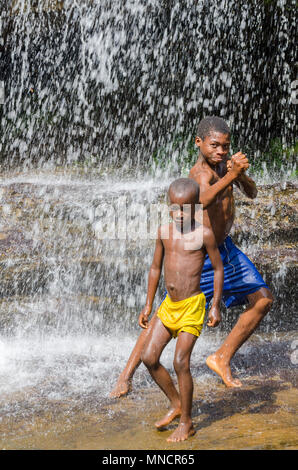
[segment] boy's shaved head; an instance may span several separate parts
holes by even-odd
[[[189,178],[180,178],[171,183],[168,193],[170,199],[171,199],[171,195],[177,197],[195,197],[198,202],[199,200],[199,185],[193,180]]]
[[[230,136],[231,132],[230,129],[227,124],[222,118],[215,116],[207,116],[207,117],[201,120],[198,126],[198,131],[197,135],[203,140],[208,136],[210,135],[212,131],[218,132],[222,134],[229,134]]]

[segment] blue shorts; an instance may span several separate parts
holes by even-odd
[[[254,265],[244,253],[235,246],[230,237],[227,237],[222,245],[218,246],[224,267],[224,282],[222,299],[227,307],[242,305],[248,303],[247,295],[255,292],[263,287],[268,288],[261,275]],[[206,310],[210,304],[209,303],[213,296],[214,271],[208,255],[206,255],[201,277],[200,287],[206,298]]]

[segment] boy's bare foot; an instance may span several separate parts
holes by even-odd
[[[191,436],[195,434],[195,430],[194,430],[192,422],[188,422],[190,423],[180,423],[173,433],[170,436],[167,440],[169,442],[178,442],[183,441],[187,439]]]
[[[167,414],[159,421],[155,423],[156,428],[159,429],[160,429],[166,426],[172,422],[175,418],[180,416],[181,414],[181,408],[179,407],[174,407],[176,408],[171,408]]]
[[[132,389],[131,380],[124,379],[120,376],[115,386],[111,392],[109,396],[111,397],[109,398],[119,398],[128,394],[131,390]]]
[[[206,359],[206,363],[208,367],[218,374],[220,376],[227,387],[241,387],[242,383],[238,379],[234,379],[232,376],[231,371],[229,365],[220,360],[215,353],[215,354],[211,355]]]

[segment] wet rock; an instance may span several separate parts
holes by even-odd
[[[236,195],[236,219],[231,233],[234,240],[238,243],[245,241],[251,243],[274,245],[286,243],[295,244],[297,239],[298,231],[298,186],[293,183],[287,183],[282,185],[266,186],[258,188],[258,195],[256,199],[252,200],[247,199],[238,191]]]

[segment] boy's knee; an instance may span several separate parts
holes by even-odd
[[[260,310],[263,315],[266,315],[270,310],[274,301],[274,299],[270,291],[269,290],[265,297],[262,298],[257,302],[259,310]]]
[[[150,351],[143,351],[141,355],[141,359],[144,364],[148,369],[156,367],[156,365],[158,362],[158,360],[157,362],[151,353],[150,355]]]
[[[189,361],[187,357],[181,356],[177,355],[179,356],[176,356],[173,363],[176,374],[190,370],[189,369]]]
[[[250,300],[250,307],[254,309],[257,314],[263,317],[269,312],[272,306],[274,299],[272,294],[269,289],[265,288],[262,288],[262,289],[254,294],[252,294],[252,296]]]

